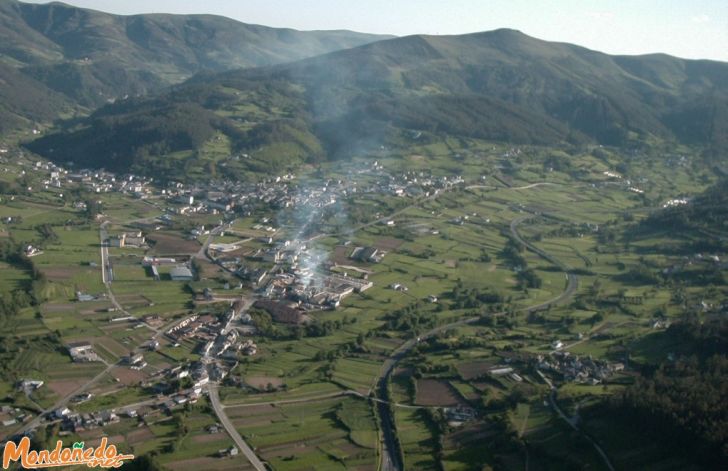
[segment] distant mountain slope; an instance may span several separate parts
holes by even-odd
[[[551,144],[588,141],[622,146],[650,138],[684,141],[718,152],[728,148],[728,63],[685,60],[662,55],[633,57],[611,56],[568,44],[541,41],[510,29],[458,36],[413,36],[382,41],[286,64],[214,74],[199,74],[173,91],[150,100],[134,100],[104,108],[80,125],[33,143],[30,148],[47,156],[51,147],[57,160],[73,160],[84,165],[109,165],[104,153],[115,155],[115,169],[163,169],[165,150],[182,151],[184,145],[162,146],[148,133],[150,125],[158,131],[177,129],[174,116],[159,111],[184,104],[198,106],[215,114],[199,114],[199,128],[223,135],[232,152],[243,152],[264,163],[285,165],[351,153],[382,144],[408,129],[521,143]],[[185,147],[195,153],[184,158],[203,159],[204,144]],[[121,139],[120,129],[127,133],[134,129],[145,130],[137,138]],[[86,137],[92,135],[95,144],[91,153]],[[126,123],[117,129],[113,122]]]
[[[120,16],[69,6],[61,3],[27,4],[12,0],[0,0],[0,61],[33,79],[27,85],[30,94],[37,94],[37,81],[84,107],[92,108],[117,98],[142,94],[179,82],[202,70],[219,71],[286,62],[363,44],[388,37],[344,31],[320,31],[306,32],[244,24],[227,18],[209,15],[173,15],[159,14]],[[44,120],[45,114],[36,115],[31,111],[14,116],[13,120]],[[0,88],[7,80],[10,72],[5,68],[0,71]]]
[[[697,195],[686,204],[657,210],[635,227],[635,232],[664,232],[672,234],[688,235],[692,231],[696,231],[716,237],[724,242],[728,242],[728,178],[723,178],[703,192]]]
[[[49,122],[57,118],[60,112],[69,111],[73,108],[73,104],[65,96],[50,89],[40,82],[26,76],[16,69],[7,65],[0,63],[0,135],[18,128],[25,123],[24,117],[33,115],[37,120]]]

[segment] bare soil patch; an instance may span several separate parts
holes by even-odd
[[[80,379],[76,380],[66,380],[50,381],[47,386],[55,393],[59,396],[63,397],[71,393],[85,383],[85,379]]]
[[[293,441],[277,443],[266,446],[260,447],[261,452],[267,456],[271,455],[276,456],[280,456],[289,454],[293,455],[307,451],[307,448],[312,446],[308,440],[296,440]]]
[[[199,260],[199,265],[201,269],[199,274],[201,278],[211,278],[219,276],[220,273],[225,271],[217,265],[205,260]]]
[[[398,367],[394,370],[393,375],[393,377],[402,378],[407,378],[413,375],[414,369],[410,367]]]
[[[133,370],[129,368],[124,366],[120,366],[112,369],[110,373],[113,377],[119,379],[120,383],[127,385],[131,385],[136,384],[145,379],[146,375],[141,371]]]
[[[464,402],[454,388],[446,381],[435,379],[421,379],[417,381],[416,404],[428,406],[454,406],[464,404]]]
[[[81,271],[81,268],[77,267],[43,267],[41,270],[46,277],[51,281],[62,281],[70,279]]]
[[[41,308],[44,313],[55,313],[71,311],[75,311],[75,305],[72,303],[49,303],[47,304],[43,304]]]
[[[280,415],[278,409],[271,404],[260,404],[252,406],[228,406],[226,410],[228,417],[243,417],[264,416],[270,414]]]
[[[401,345],[402,341],[398,339],[389,338],[383,337],[372,337],[372,341],[377,341],[375,342],[379,344],[388,345],[392,350],[400,345]]]
[[[495,434],[495,430],[489,428],[478,423],[472,423],[460,428],[456,431],[447,437],[447,441],[453,444],[454,447],[461,447],[486,438]]]
[[[211,433],[197,435],[192,438],[193,443],[208,443],[223,440],[227,438],[227,434],[223,432],[218,433],[214,433],[210,434]]]
[[[127,434],[127,442],[132,446],[139,443],[143,443],[154,439],[155,437],[154,433],[147,427],[145,426],[138,429]]]
[[[482,375],[487,373],[488,371],[494,364],[490,362],[482,361],[470,361],[457,364],[456,368],[464,380],[470,380],[478,377]]]
[[[192,254],[198,252],[200,248],[200,244],[195,240],[188,240],[177,234],[160,232],[156,232],[149,235],[148,238],[152,247],[149,253],[156,255],[158,255]]]
[[[289,456],[295,456],[308,451],[308,448],[304,442],[296,442],[295,444],[287,443],[283,445],[285,446],[273,445],[269,446],[262,449],[265,453],[266,458],[269,459],[274,457]]]
[[[352,261],[349,257],[353,249],[350,247],[341,245],[334,248],[333,258],[333,262],[338,265],[351,264],[355,261]]]
[[[94,434],[86,440],[85,445],[86,448],[91,447],[97,447],[100,443],[102,439],[97,429]],[[124,436],[120,435],[107,436],[108,443],[116,445],[119,449],[119,445],[125,442]],[[126,446],[121,448],[122,451],[127,450]]]
[[[253,469],[244,457],[238,456],[239,457],[219,458],[204,457],[167,463],[164,467],[176,471],[187,471],[191,469],[202,470],[216,470],[220,471],[235,470],[246,470]]]
[[[365,449],[353,443],[346,442],[344,443],[337,443],[336,448],[351,456],[360,452]]]
[[[96,343],[100,345],[108,351],[119,357],[127,355],[129,352],[129,347],[126,347],[114,339],[109,337],[100,337]]]
[[[376,240],[374,246],[381,250],[390,251],[394,250],[400,247],[405,241],[391,237],[383,237]]]
[[[115,296],[118,303],[122,305],[126,309],[131,309],[141,307],[147,307],[151,304],[151,300],[143,295],[137,294],[123,294],[121,295],[117,295]]]
[[[268,384],[272,385],[272,387],[276,387],[280,386],[284,383],[283,379],[277,377],[267,376],[253,376],[245,378],[245,381],[247,384],[258,389],[266,389]]]

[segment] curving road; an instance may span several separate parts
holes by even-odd
[[[388,395],[388,385],[391,374],[396,366],[414,347],[418,342],[431,337],[445,330],[455,327],[476,322],[481,317],[471,317],[435,328],[421,335],[417,338],[408,340],[394,351],[384,363],[377,380],[376,393],[379,400],[377,405],[383,433],[383,443],[380,467],[380,471],[403,471],[402,455],[396,435],[395,423],[389,406]],[[518,225],[534,215],[528,215],[514,219],[510,225],[510,231],[514,238],[530,250],[566,272],[566,285],[562,293],[550,300],[534,305],[519,309],[519,311],[530,311],[542,309],[561,303],[569,299],[575,292],[578,286],[578,276],[568,271],[568,267],[552,256],[521,238],[517,230]],[[600,453],[611,470],[611,466],[602,451],[597,447]],[[499,315],[504,313],[495,313]]]
[[[559,303],[573,295],[578,287],[578,276],[570,272],[570,268],[558,259],[532,244],[521,237],[517,229],[518,225],[527,220],[534,217],[534,215],[527,215],[514,219],[510,224],[510,232],[514,239],[525,246],[530,251],[538,255],[545,260],[558,267],[566,273],[567,284],[565,289],[560,296],[552,300],[527,308],[530,311],[543,309]]]

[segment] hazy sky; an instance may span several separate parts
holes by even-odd
[[[431,34],[456,34],[508,27],[542,39],[570,42],[608,53],[635,54],[662,52],[686,58],[705,58],[728,61],[728,0],[416,0],[92,0],[65,0],[71,4],[119,14],[159,12],[172,13],[209,13],[227,16],[244,22],[306,30],[319,29],[348,29],[365,32],[404,35],[420,33]],[[47,1],[26,0],[33,4]]]

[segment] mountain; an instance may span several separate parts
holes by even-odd
[[[188,170],[206,165],[213,175],[222,160],[226,172],[234,173],[234,169],[283,168],[306,161],[349,155],[390,143],[415,130],[431,135],[446,134],[528,144],[596,143],[625,146],[649,139],[686,142],[718,154],[728,148],[728,64],[710,61],[685,60],[664,55],[612,56],[569,44],[541,41],[511,29],[456,36],[412,36],[381,41],[286,64],[196,76],[169,92],[149,99],[130,100],[105,107],[85,120],[28,145],[32,150],[61,161],[74,161],[79,164],[162,174],[180,167],[180,159]],[[234,154],[248,160],[242,164],[223,159],[225,155]],[[197,111],[190,117],[181,109]]]
[[[26,99],[14,93],[19,86],[10,83],[22,77],[20,81],[28,95],[53,95],[53,106],[61,112],[69,103],[92,108],[125,96],[142,95],[182,81],[201,71],[220,71],[281,63],[352,47],[390,37],[343,31],[319,31],[305,32],[245,24],[223,17],[208,15],[179,15],[155,14],[119,16],[57,3],[42,4],[27,4],[12,0],[0,0],[0,94],[4,99],[0,107],[2,123],[20,123],[26,120],[47,121],[47,114],[42,110],[38,113],[14,101]]]
[[[50,122],[57,118],[60,113],[69,112],[73,109],[74,105],[67,97],[50,89],[42,83],[25,75],[13,67],[0,63],[0,135],[4,134],[19,128],[26,122],[25,117],[33,116],[36,121]]]
[[[690,236],[697,233],[704,239],[706,235],[728,243],[728,179],[724,175],[718,182],[710,186],[706,190],[690,199],[686,204],[661,209],[656,211],[638,224],[633,232],[638,235],[645,233],[652,236],[655,232]]]

